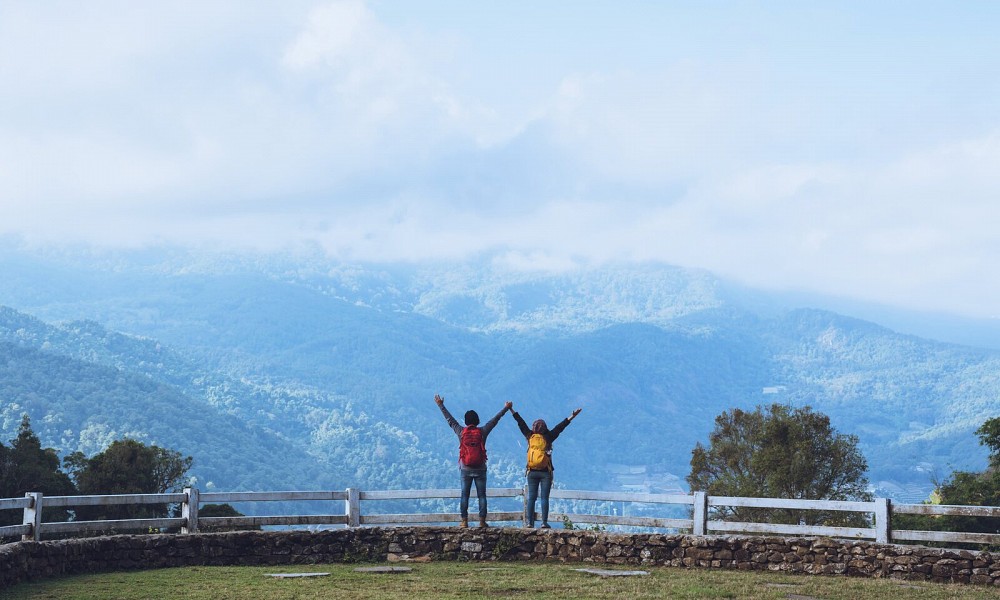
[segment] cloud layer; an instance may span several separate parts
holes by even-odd
[[[1000,316],[1000,237],[995,232],[1000,206],[1000,45],[990,29],[1000,7],[909,3],[903,13],[858,2],[815,8],[793,3],[672,6],[637,1],[595,6],[518,2],[489,7],[443,0],[421,4],[348,1],[218,2],[0,2],[0,232],[35,242],[79,241],[115,245],[170,243],[276,249],[318,244],[335,258],[373,260],[451,259],[500,249],[538,266],[625,260],[654,260],[707,269],[757,285],[818,291],[918,308],[982,316]]]

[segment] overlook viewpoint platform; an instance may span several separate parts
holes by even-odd
[[[190,487],[179,493],[93,496],[53,496],[31,493],[22,498],[0,499],[0,511],[22,511],[22,524],[0,527],[0,539],[17,540],[0,546],[0,587],[41,578],[78,573],[200,565],[269,565],[438,560],[537,560],[609,564],[780,571],[794,573],[893,578],[1000,586],[1000,553],[898,544],[904,540],[970,544],[1000,544],[1000,534],[893,530],[893,514],[947,515],[1000,517],[1000,507],[893,504],[888,498],[862,502],[709,496],[703,493],[668,495],[562,490],[552,490],[552,499],[570,507],[592,507],[605,503],[635,503],[661,511],[665,517],[553,512],[549,520],[571,524],[574,528],[541,530],[520,527],[524,510],[489,512],[491,527],[467,529],[440,525],[459,521],[459,515],[438,510],[458,497],[458,490],[305,491],[201,493]],[[856,527],[721,520],[717,511],[735,507],[787,510],[828,515],[851,513],[870,526]],[[164,517],[141,519],[48,522],[41,519],[43,508],[119,505],[163,506]],[[207,503],[280,503],[287,508],[314,505],[329,510],[331,501],[343,508],[336,513],[199,517],[199,509]],[[361,510],[363,503],[388,502],[393,506],[410,501],[423,506],[420,512],[392,514]],[[493,488],[488,496],[517,503],[525,491],[519,488]],[[259,530],[202,532],[218,528]],[[606,529],[640,528],[639,532],[610,531]],[[111,534],[69,539],[67,535]]]
[[[189,566],[268,566],[346,563],[418,562],[435,560],[576,562],[593,566],[622,565],[650,567],[701,568],[770,571],[817,575],[867,577],[985,585],[1000,585],[1000,553],[882,544],[860,540],[763,536],[703,536],[660,534],[626,534],[584,530],[507,528],[463,529],[455,527],[419,527],[399,526],[347,528],[319,531],[247,531],[189,534],[118,535],[35,542],[17,542],[0,546],[0,590],[22,582],[72,574]]]

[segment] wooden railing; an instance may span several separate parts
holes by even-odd
[[[461,519],[458,513],[428,512],[389,514],[361,511],[362,502],[454,499],[460,496],[458,489],[367,491],[351,488],[341,491],[201,492],[195,488],[187,488],[181,493],[44,497],[42,493],[30,492],[22,498],[0,499],[0,511],[22,510],[22,524],[0,527],[0,539],[20,536],[24,540],[40,540],[43,533],[51,535],[99,531],[155,531],[173,529],[183,534],[216,527],[241,528],[271,526],[346,526],[453,523]],[[871,539],[881,543],[908,541],[957,543],[1000,544],[1000,534],[935,531],[892,530],[892,516],[900,514],[943,516],[1000,517],[1000,507],[909,504],[895,504],[885,497],[866,502],[709,496],[702,491],[691,494],[650,494],[563,490],[553,489],[549,497],[554,500],[673,506],[686,515],[681,518],[595,514],[552,512],[549,521],[604,526],[624,526],[657,529],[682,530],[696,535],[719,534],[754,534]],[[709,519],[713,512],[733,508],[860,513],[867,515],[872,527],[848,527],[721,520]],[[42,508],[57,508],[145,504],[171,504],[180,507],[180,516],[143,519],[49,522],[41,521]],[[331,502],[343,502],[343,513],[325,514],[219,517],[199,517],[199,508],[202,504],[277,502]],[[496,511],[488,513],[488,520],[495,522],[524,522],[523,510],[515,512]],[[487,491],[490,498],[523,498],[526,490],[519,488],[492,488]]]

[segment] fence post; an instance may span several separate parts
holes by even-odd
[[[876,543],[891,543],[892,536],[891,527],[891,500],[887,498],[876,498],[874,502],[875,507],[874,514]]]
[[[181,508],[181,516],[186,520],[185,524],[181,528],[181,534],[192,534],[198,532],[198,516],[200,500],[199,489],[189,487],[184,489],[185,498]]]
[[[706,535],[707,530],[708,500],[707,492],[700,491],[694,493],[693,515],[692,516],[693,521],[692,530],[692,535]]]
[[[348,496],[345,502],[345,511],[348,521],[348,527],[358,527],[360,524],[360,493],[358,489],[348,487],[346,491]]]
[[[41,522],[43,499],[43,493],[39,492],[26,492],[25,496],[31,499],[31,503],[23,511],[23,524],[31,526],[31,533],[22,535],[22,541],[40,541],[41,533]]]

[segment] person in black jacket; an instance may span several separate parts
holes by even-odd
[[[486,519],[488,514],[486,490],[487,478],[486,454],[485,443],[488,436],[507,410],[512,410],[512,402],[507,402],[501,410],[481,428],[479,428],[480,419],[478,414],[473,410],[467,411],[464,416],[465,427],[459,424],[445,406],[443,397],[436,394],[434,398],[450,428],[456,433],[460,441],[460,450],[459,467],[461,482],[460,514],[461,518],[460,527],[468,527],[468,510],[471,491],[471,486],[475,483],[479,507],[479,526],[484,528],[488,526]],[[462,449],[463,432],[470,428],[479,429],[481,437],[482,455],[483,464],[467,465],[462,463],[461,453]]]
[[[512,410],[512,414],[529,445],[529,462],[526,467],[527,495],[525,505],[526,521],[529,527],[534,527],[536,499],[541,499],[541,528],[551,528],[548,523],[549,501],[549,494],[552,486],[554,468],[551,457],[552,449],[552,444],[555,440],[576,416],[581,412],[582,408],[576,408],[570,416],[564,419],[552,429],[548,429],[546,422],[541,419],[535,420],[530,429],[518,413]],[[538,458],[537,451],[532,448],[540,442],[542,443],[543,456]],[[537,442],[533,443],[532,439],[533,435],[538,435]]]

